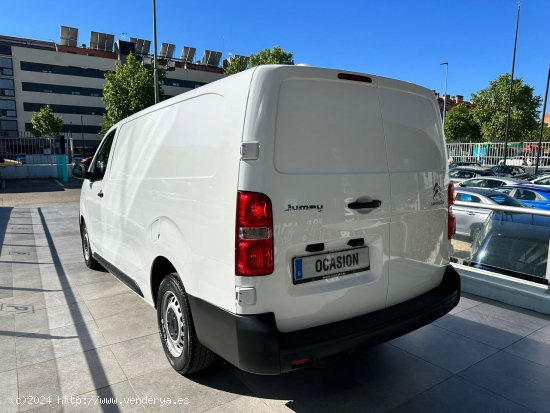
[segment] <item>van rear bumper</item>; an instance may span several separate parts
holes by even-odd
[[[457,305],[460,298],[460,277],[454,268],[449,265],[439,286],[423,295],[391,307],[345,320],[324,325],[287,333],[278,331],[273,313],[253,315],[238,315],[232,314],[195,297],[188,296],[197,335],[202,344],[242,370],[257,374],[272,375],[294,370],[291,365],[294,360],[311,357],[314,363],[326,358],[358,347],[375,345],[408,333],[433,321],[444,315]]]

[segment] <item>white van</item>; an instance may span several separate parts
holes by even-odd
[[[446,314],[459,302],[460,284],[458,273],[448,263],[454,229],[446,152],[438,109],[433,92],[415,85],[381,77],[310,67],[269,65],[254,68],[172,98],[120,121],[106,134],[87,172],[82,165],[75,167],[75,176],[85,178],[81,193],[80,220],[84,258],[91,269],[102,265],[157,309],[160,334],[166,356],[176,371],[186,375],[208,367],[216,354],[243,370],[260,374],[278,374],[319,362],[328,357],[360,346],[377,344],[414,330]]]

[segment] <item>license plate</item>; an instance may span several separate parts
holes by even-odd
[[[294,284],[298,284],[312,281],[341,276],[358,272],[365,271],[370,269],[370,263],[368,247],[357,248],[293,258],[293,280]]]

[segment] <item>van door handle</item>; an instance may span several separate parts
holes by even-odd
[[[101,189],[97,194],[100,198],[103,198],[104,194]]]
[[[356,201],[349,204],[348,203],[348,208],[353,209],[364,209],[371,208],[369,209],[381,207],[382,202],[379,200],[371,200],[373,201],[364,202]]]

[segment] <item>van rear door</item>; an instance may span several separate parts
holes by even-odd
[[[387,305],[391,306],[415,297],[436,287],[442,279],[449,258],[450,244],[447,235],[447,188],[449,180],[447,173],[446,150],[442,132],[439,111],[432,92],[428,90],[412,84],[384,78],[378,78],[378,89],[387,147],[388,168],[390,173],[392,212],[390,235],[391,244],[390,253],[388,298]]]
[[[271,198],[273,211],[275,254],[273,274],[260,277],[237,277],[237,286],[254,286],[256,291],[256,300],[254,305],[237,305],[237,313],[246,314],[273,312],[280,331],[291,331],[349,318],[385,307],[389,276],[391,201],[390,179],[376,78],[342,75],[338,71],[303,67],[260,67],[254,74],[244,130],[244,140],[259,143],[260,159],[241,161],[239,190],[265,193]]]

